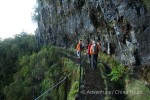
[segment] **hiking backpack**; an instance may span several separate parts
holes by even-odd
[[[83,48],[82,44],[80,44],[80,50],[84,49]]]
[[[98,48],[97,44],[93,44],[92,47],[92,51],[94,52],[98,52]]]

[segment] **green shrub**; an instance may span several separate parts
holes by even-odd
[[[150,0],[143,0],[143,2],[150,14]]]
[[[126,71],[124,66],[121,64],[117,64],[117,65],[113,67],[111,73],[108,75],[111,76],[111,81],[115,81],[116,82],[120,80],[122,77],[123,79],[123,75],[124,76]]]
[[[149,91],[148,87],[145,86],[144,81],[140,80],[126,80],[126,87],[127,99],[130,100],[150,100],[150,89]]]
[[[72,83],[71,89],[69,93],[68,100],[74,100],[76,95],[77,95],[79,87],[79,83],[80,82],[76,81]]]
[[[100,52],[100,60],[107,63],[110,67],[112,71],[111,72],[108,76],[112,77],[111,78],[111,81],[118,82],[120,82],[120,79],[122,79],[127,71],[127,70],[124,65],[120,63],[120,62],[116,60],[114,56],[111,56],[104,53]],[[102,67],[102,70],[105,71],[105,69],[106,68]]]

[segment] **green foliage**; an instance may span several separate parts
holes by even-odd
[[[150,0],[143,0],[143,2],[149,12],[150,12]]]
[[[126,98],[129,100],[150,100],[150,89],[149,91],[148,87],[146,87],[143,80],[135,80],[131,79],[133,80],[126,80],[126,92],[128,97]]]
[[[127,72],[127,68],[125,68],[125,66],[116,60],[115,57],[105,54],[101,52],[100,55],[100,59],[103,61],[107,62],[107,63],[110,67],[112,71],[111,72],[108,76],[112,77],[111,78],[111,81],[117,82],[121,82],[120,79],[121,81],[123,77],[124,79],[124,77]],[[105,69],[103,68],[102,68],[103,70]]]
[[[103,80],[104,78],[104,83],[106,87],[105,88],[106,91],[109,90],[107,91],[121,90],[119,89],[124,90],[125,83],[124,80],[126,76],[127,72],[127,70],[124,65],[123,65],[114,58],[116,57],[108,55],[104,53],[100,52],[100,60],[101,60],[99,64],[97,64],[101,67],[99,67],[102,75]],[[107,100],[111,99],[115,100],[113,95],[107,94],[106,94],[105,98],[106,100],[109,99]],[[103,63],[101,63],[101,61],[107,64],[108,66],[103,65]]]
[[[68,100],[74,100],[76,93],[77,95],[79,84],[79,80],[78,82],[79,78],[79,69],[77,65],[73,62],[70,60],[66,60],[64,65],[66,66],[64,70],[64,71],[68,73],[69,72],[71,72],[72,73],[70,78],[71,82],[71,88],[68,94]]]
[[[124,77],[126,71],[124,66],[121,64],[115,64],[117,65],[113,67],[111,73],[108,75],[111,76],[111,81],[115,81],[116,82],[120,81],[120,79]]]
[[[100,59],[103,61],[108,61],[109,55],[106,54],[102,52],[100,52]]]
[[[47,90],[58,82],[62,79],[67,75],[70,74],[69,79],[69,89],[68,93],[70,93],[73,89],[70,90],[70,88],[74,82],[74,81],[78,80],[78,73],[79,73],[77,65],[71,60],[67,58],[66,54],[67,54],[65,50],[62,49],[64,48],[60,48],[52,46],[44,46],[39,52],[25,53],[21,53],[21,55],[24,54],[24,56],[19,56],[16,64],[15,68],[18,67],[17,69],[18,69],[15,73],[11,74],[13,77],[13,79],[9,85],[5,86],[4,90],[4,94],[5,94],[7,100],[27,100],[36,98],[38,96]],[[66,91],[64,87],[64,82],[50,92],[45,95],[40,99],[44,100],[46,99],[59,100],[63,100],[65,91]],[[70,54],[68,55],[72,55],[73,54],[70,50],[69,52]]]
[[[107,76],[103,76],[107,79],[107,82],[104,81],[106,85],[106,87],[110,88],[110,89],[114,90],[117,89],[115,90],[121,89],[125,91],[124,95],[125,95],[128,97],[125,99],[130,100],[149,100],[150,98],[150,92],[149,88],[145,85],[143,80],[139,80],[129,77],[129,75],[128,68],[123,65],[116,60],[115,59],[112,55],[112,57],[108,55],[101,52],[100,57],[101,60],[106,61],[108,65],[109,65],[111,69],[111,73]],[[100,68],[101,72],[105,74],[105,70],[104,66],[101,66]],[[109,78],[110,76],[110,80]]]
[[[9,84],[11,84],[9,83],[13,81],[13,74],[17,72],[17,71],[21,69],[20,68],[18,65],[18,59],[25,55],[27,55],[31,54],[31,53],[36,51],[35,44],[35,39],[33,35],[28,35],[27,33],[23,32],[15,36],[15,38],[10,38],[4,39],[4,40],[0,42],[0,78],[1,76],[0,85],[0,99],[3,99],[4,97],[3,92],[4,86]]]
[[[75,81],[72,85],[68,98],[68,100],[74,100],[76,95],[77,95],[79,87],[79,82],[77,81]]]
[[[41,81],[44,77],[44,71],[45,73],[48,69],[48,67],[52,65],[53,58],[51,61],[51,56],[49,56],[50,50],[47,48],[42,49],[40,52],[39,52],[38,53],[34,53],[30,56],[27,56],[27,55],[19,59],[19,65],[21,68],[21,70],[14,75],[14,81],[15,82],[11,83],[13,86],[14,87],[16,87],[18,83],[19,84],[23,84],[27,87],[26,88],[32,89],[32,85],[34,87],[36,87],[33,90],[37,90],[41,89],[39,87],[38,89],[36,85],[39,85],[35,82],[40,83]],[[13,92],[8,95],[6,94],[10,92],[8,91],[14,91],[14,90],[13,88],[12,89],[10,84],[9,86],[3,90],[6,92],[4,92],[8,100],[10,99],[8,98],[13,98],[14,95],[15,97],[16,98],[11,100],[13,100],[18,99],[23,96],[23,95],[19,95],[19,97],[15,96],[16,95],[19,93],[24,93],[24,95],[24,96],[29,97],[28,94],[33,94],[29,91],[25,91],[25,89],[21,91],[20,91],[16,89],[15,90],[16,92]],[[19,82],[21,81],[15,81],[19,79],[23,79],[22,82],[22,83]],[[30,98],[34,98],[32,97],[30,96]],[[33,82],[34,82],[36,83],[34,84]],[[48,59],[45,59],[46,58]],[[14,94],[15,93],[17,94]],[[26,94],[28,95],[25,95]]]

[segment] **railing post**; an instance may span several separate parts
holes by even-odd
[[[67,100],[68,86],[68,76],[66,76],[65,83],[65,91],[64,100]]]
[[[80,65],[79,69],[80,67],[79,72],[80,72],[79,75],[79,91],[78,96],[79,94],[79,100],[81,100],[81,92],[80,94],[81,88],[80,89],[81,83],[81,54],[80,56],[80,61],[79,59],[80,64],[78,65]]]

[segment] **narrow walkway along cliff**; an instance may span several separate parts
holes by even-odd
[[[105,91],[104,79],[103,79],[100,71],[99,68],[93,69],[89,66],[91,65],[86,66],[84,67],[85,73],[83,77],[83,81],[85,82],[85,89],[84,93],[85,92],[84,96],[84,100],[104,100],[105,94],[106,93],[102,93]]]

